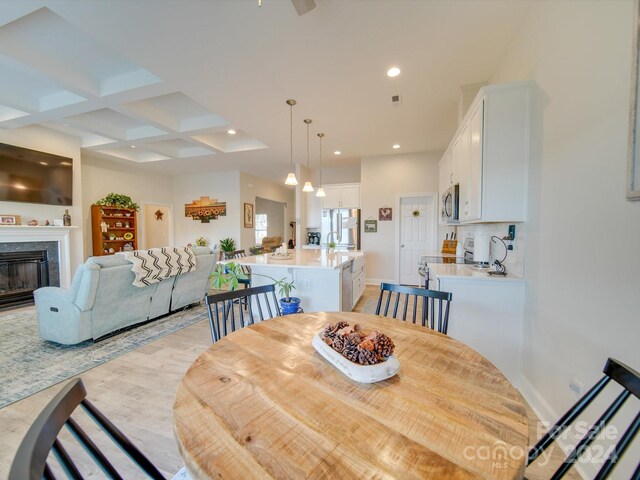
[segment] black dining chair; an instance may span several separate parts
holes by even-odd
[[[212,338],[214,343],[229,333],[249,325],[281,315],[278,305],[274,283],[262,286],[254,287],[209,295],[205,299],[207,305]],[[244,305],[246,309],[240,308],[240,304]],[[239,308],[233,308],[237,304]]]
[[[97,444],[98,435],[94,436],[94,441],[71,415],[80,404],[88,415],[107,435],[100,435],[100,440],[107,438],[123,450],[134,463],[152,479],[161,479],[165,478],[151,462],[111,421],[86,399],[86,390],[81,379],[77,378],[68,382],[37,417],[19,446],[9,473],[8,480],[26,480],[55,479],[54,472],[57,466],[55,462],[47,462],[51,451],[57,459],[59,464],[69,478],[79,479],[83,478],[77,457],[75,463],[72,457],[73,445],[65,441],[66,449],[58,437],[65,424],[73,436],[107,477],[115,479],[123,478],[114,466],[114,460],[109,460]],[[82,455],[83,460],[88,455]]]
[[[450,303],[452,299],[452,293],[444,292],[415,287],[406,286],[387,283],[381,283],[379,296],[375,314],[399,319],[399,312],[403,321],[407,321],[407,313],[410,313],[410,320],[416,325],[418,318],[418,307],[420,303],[420,315],[421,325],[436,330],[440,333],[447,334]]]
[[[603,370],[604,376],[572,407],[555,424],[539,441],[531,450],[528,455],[527,466],[536,460],[576,419],[599,395],[612,380],[623,387],[622,391],[581,439],[569,454],[551,478],[555,480],[561,478],[566,474],[594,440],[612,419],[631,395],[633,395],[640,400],[640,373],[615,359],[609,358]],[[637,413],[627,430],[620,436],[618,441],[607,457],[595,478],[597,480],[607,479],[640,428],[640,413]],[[631,478],[635,480],[640,479],[640,464],[638,464]]]

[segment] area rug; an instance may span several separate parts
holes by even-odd
[[[156,340],[207,318],[206,307],[202,305],[141,325],[98,342],[87,341],[71,346],[65,346],[41,340],[38,334],[35,307],[28,307],[6,312],[0,312],[0,408],[19,400]]]

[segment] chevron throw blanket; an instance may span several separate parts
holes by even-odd
[[[132,284],[137,287],[143,287],[177,275],[195,270],[196,266],[196,261],[195,256],[190,248],[186,247],[165,248],[155,248],[147,250],[139,250],[127,252],[118,252],[118,254],[124,256],[125,259],[133,264],[132,270],[136,276]]]

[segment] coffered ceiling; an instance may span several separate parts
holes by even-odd
[[[318,167],[318,132],[325,132],[323,164],[336,166],[356,162],[360,157],[445,149],[456,127],[458,87],[486,80],[492,75],[531,4],[522,1],[316,0],[317,8],[299,17],[288,0],[255,0],[202,0],[54,1],[4,0],[0,9],[0,128],[11,129],[37,124],[80,137],[85,153],[122,162],[134,162],[147,170],[165,173],[191,173],[236,169],[278,180],[285,177],[289,163],[289,109],[284,100],[294,97],[294,161],[306,164],[306,127],[301,120],[311,117],[311,167]],[[396,65],[403,71],[399,77],[387,78],[386,69]],[[401,101],[393,104],[391,96],[399,94]]]

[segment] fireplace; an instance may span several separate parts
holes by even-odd
[[[33,291],[41,287],[49,285],[48,250],[37,250],[35,251],[0,252],[0,308],[6,308],[33,303]]]

